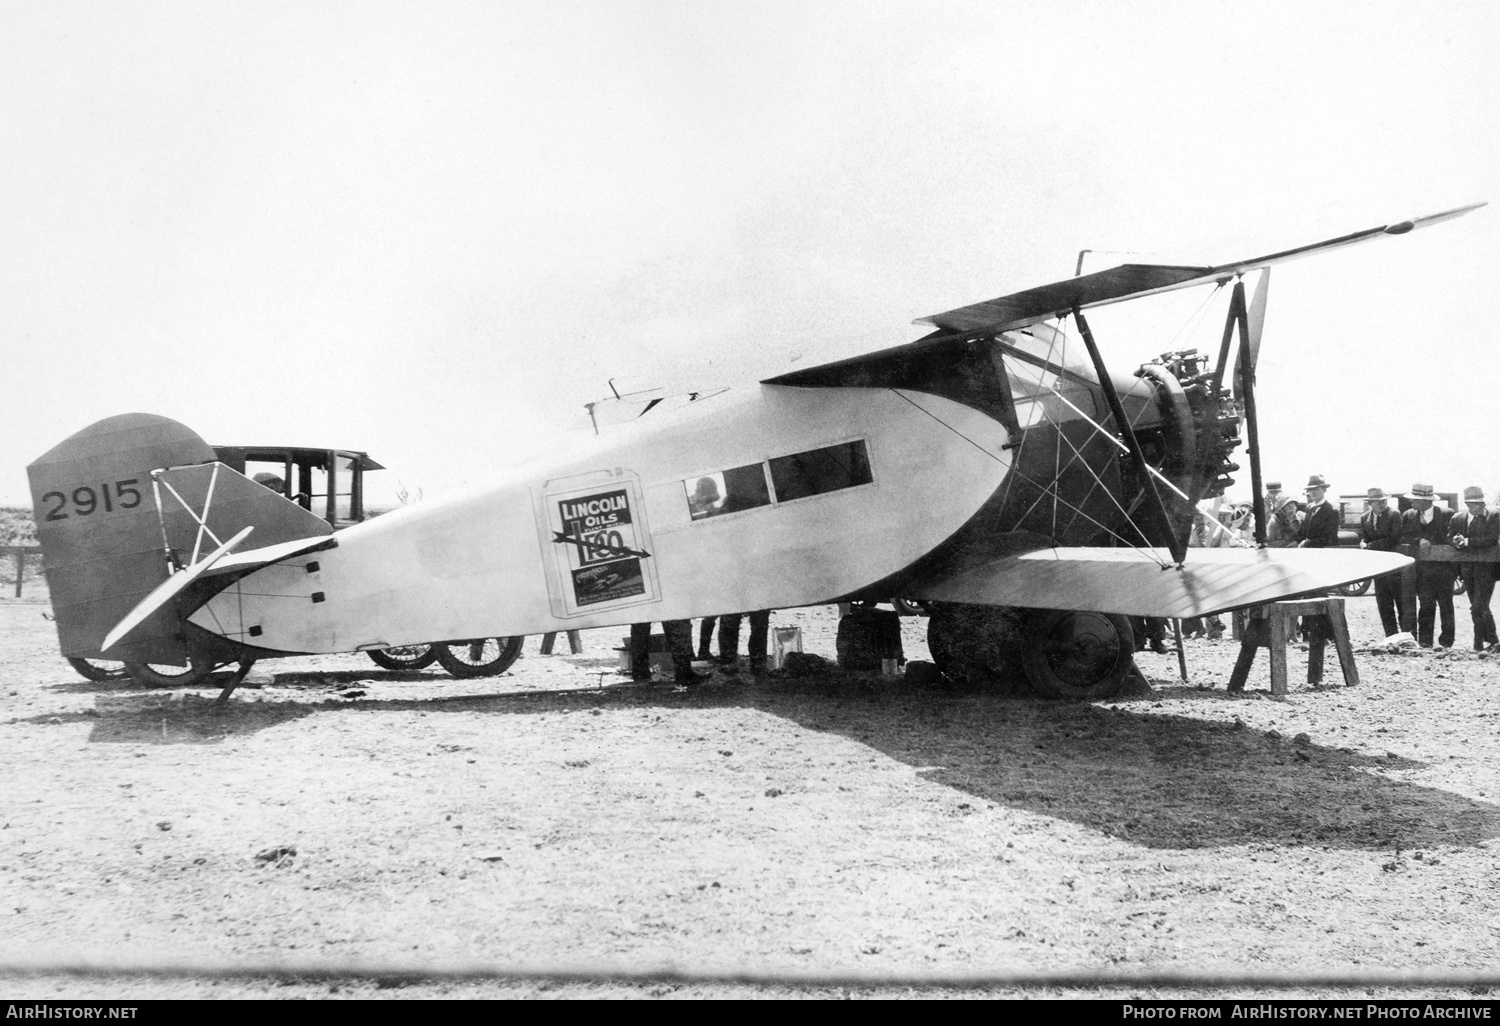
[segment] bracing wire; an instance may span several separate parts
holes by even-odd
[[[1044,485],[1019,471],[1013,462],[1007,466],[1008,475],[1016,475],[1040,490],[1044,495],[1049,492],[1054,496],[1054,510],[1059,503],[1075,514],[1109,534],[1123,544],[1140,552],[1164,567],[1168,566],[1151,550],[1137,545],[1077,507],[1063,499],[1056,493],[1056,484]],[[966,441],[991,459],[1006,467],[1005,462],[982,445],[892,387],[891,392],[931,418],[940,425]]]
[[[1062,430],[1057,419],[1048,414],[1046,405],[1041,405],[1041,409],[1051,425],[1057,428],[1058,436],[1065,441],[1074,454],[1063,464],[1060,446],[1054,453],[1054,481],[1059,480],[1063,472],[1077,464],[1083,467],[1094,481],[1084,501],[1091,497],[1100,488],[1144,542],[1149,546],[1149,541],[1143,529],[1121,505],[1102,478],[1083,456],[1082,452]],[[1067,335],[1065,331],[1059,330],[1053,340],[1049,342],[1045,362],[1058,366],[1065,366],[1067,351]],[[1053,536],[1057,537],[1057,510],[1062,498],[1054,485],[1044,491],[1025,513],[1029,516],[1038,503],[1050,493],[1053,500]],[[1164,562],[1151,550],[1140,546],[1108,528],[1102,528],[1118,541],[1144,554],[1164,567],[1170,565]],[[1095,432],[1114,444],[1118,445],[1116,439],[1090,418],[1077,411],[1093,427]],[[1076,411],[1076,407],[1051,386],[1046,384],[1039,373],[1034,383],[1039,389],[1044,387],[1054,392],[1058,398]],[[1104,527],[1074,507],[1069,507],[1089,522]],[[1062,338],[1062,348],[1059,354],[1057,337]],[[1146,409],[1143,405],[1136,418],[1143,416]]]

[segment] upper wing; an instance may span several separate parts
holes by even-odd
[[[1217,281],[1293,259],[1389,235],[1402,235],[1416,228],[1455,218],[1487,204],[1481,202],[1286,250],[1214,266],[1185,266],[1150,264],[1126,264],[921,318],[916,323],[934,325],[939,331],[918,341],[832,361],[822,362],[764,379],[765,383],[790,385],[830,383],[830,376],[853,365],[894,357],[916,359],[956,342],[952,336],[971,331],[999,332],[1023,328],[1070,312],[1075,304],[1084,309]]]
[[[1216,266],[1198,267],[1145,264],[1126,264],[922,318],[915,323],[930,324],[951,333],[981,329],[1003,331],[1021,327],[1069,312],[1073,307],[1088,308],[1216,281],[1315,253],[1337,249],[1385,235],[1402,235],[1415,229],[1455,218],[1487,204],[1481,202],[1421,217],[1367,229],[1344,236]]]
[[[1331,549],[1194,548],[1188,563],[1175,567],[1167,550],[1071,547],[1046,549],[1001,558],[964,573],[903,589],[903,597],[938,601],[1102,612],[1173,618],[1192,617],[1328,588],[1397,570],[1412,561],[1395,553]]]

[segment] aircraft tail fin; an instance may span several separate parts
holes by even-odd
[[[161,416],[137,413],[108,418],[75,433],[28,466],[34,508],[61,651],[66,657],[101,657],[105,637],[178,570],[208,556],[246,527],[253,527],[259,550],[295,540],[311,541],[332,534],[330,525],[291,501],[216,462],[213,449],[187,427]],[[181,664],[186,660],[185,617],[233,577],[203,574],[204,581],[184,590],[109,652],[108,658]]]

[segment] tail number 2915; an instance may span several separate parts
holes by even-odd
[[[142,497],[136,486],[140,480],[135,478],[115,481],[113,498],[109,482],[102,483],[98,492],[90,485],[84,485],[74,488],[70,495],[57,491],[49,491],[42,496],[42,503],[48,503],[55,499],[55,504],[46,512],[45,521],[67,520],[71,514],[65,510],[71,508],[73,514],[80,516],[91,516],[102,505],[104,512],[113,512],[116,504],[123,509],[132,509],[140,505]]]

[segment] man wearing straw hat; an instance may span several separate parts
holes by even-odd
[[[1434,619],[1440,617],[1441,628],[1437,638],[1438,647],[1451,648],[1455,636],[1453,604],[1453,563],[1428,559],[1431,545],[1447,543],[1450,512],[1433,504],[1436,497],[1432,484],[1418,483],[1413,485],[1410,495],[1412,506],[1403,513],[1402,536],[1402,551],[1416,559],[1416,587],[1418,604],[1417,637],[1419,646],[1429,648],[1433,645]]]
[[[1360,547],[1376,551],[1395,551],[1400,545],[1402,524],[1400,515],[1388,507],[1387,496],[1379,487],[1367,490],[1366,509],[1360,521]],[[1377,576],[1374,581],[1377,606],[1385,634],[1388,638],[1399,630],[1414,631],[1413,615],[1406,603],[1399,601],[1402,592],[1400,571]],[[1399,603],[1401,616],[1396,615]]]
[[[1487,510],[1483,490],[1476,486],[1465,488],[1464,499],[1467,510],[1453,515],[1448,526],[1449,542],[1459,551],[1492,554],[1500,539],[1500,515]],[[1464,581],[1469,598],[1474,629],[1474,650],[1482,650],[1497,644],[1496,625],[1489,607],[1495,583],[1495,564],[1487,561],[1464,561],[1459,563],[1459,571]]]

